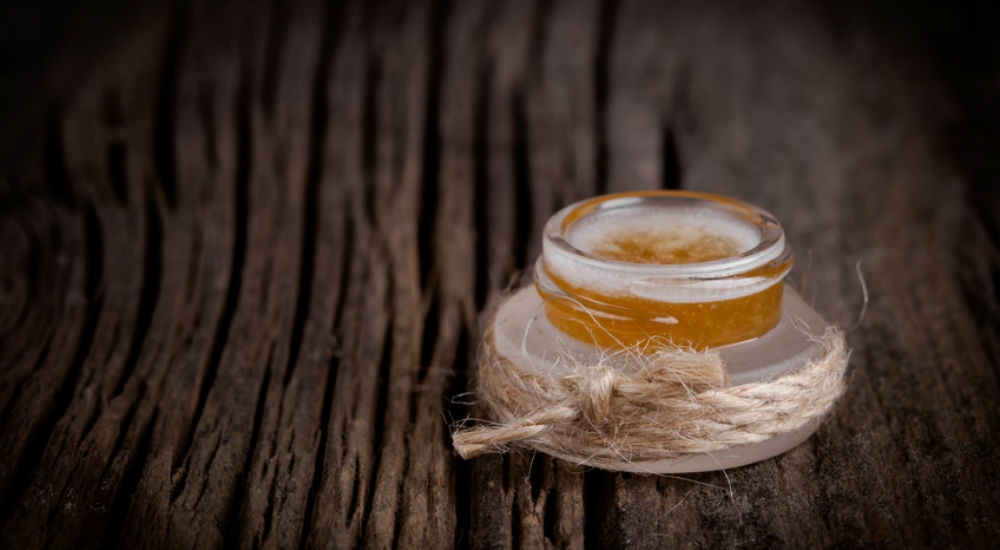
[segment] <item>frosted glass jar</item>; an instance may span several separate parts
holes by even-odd
[[[757,338],[775,327],[781,319],[782,280],[792,267],[792,254],[779,223],[770,214],[751,205],[725,197],[689,191],[645,191],[602,196],[567,207],[552,217],[544,228],[543,253],[535,265],[535,285],[546,302],[548,319],[564,332],[579,339],[606,347],[642,346],[672,344],[704,349]]]
[[[535,267],[535,285],[523,288],[500,305],[491,331],[496,351],[520,369],[556,377],[572,363],[601,361],[629,369],[659,345],[681,345],[718,351],[725,361],[731,386],[768,380],[794,371],[823,356],[825,349],[818,338],[829,324],[782,281],[792,266],[792,254],[780,224],[768,213],[748,204],[716,195],[686,191],[649,191],[602,196],[569,206],[554,215],[546,225],[542,253]],[[759,443],[731,447],[723,451],[675,459],[622,463],[621,470],[652,473],[685,473],[732,468],[776,456],[806,440],[823,421],[818,417],[799,429]]]

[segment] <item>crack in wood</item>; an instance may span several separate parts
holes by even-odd
[[[682,168],[680,159],[678,154],[675,133],[669,122],[664,118],[661,123],[661,188],[668,190],[676,190],[682,188]]]
[[[434,280],[434,232],[437,221],[438,195],[441,148],[440,126],[441,88],[445,73],[445,69],[449,54],[445,46],[445,31],[449,23],[450,0],[433,0],[428,24],[427,75],[425,83],[423,142],[422,147],[421,192],[419,218],[423,222],[419,225],[418,236],[418,253],[420,260],[420,288],[427,293]]]
[[[175,161],[176,161],[175,132],[177,82],[180,74],[185,45],[188,41],[188,30],[192,9],[191,0],[181,0],[174,3],[170,15],[170,20],[161,58],[159,85],[156,95],[156,101],[154,125],[154,156],[157,180],[163,193],[168,207],[176,208],[178,201]]]
[[[289,8],[286,3],[276,0],[271,0],[268,12],[267,41],[261,81],[260,104],[263,114],[267,117],[274,117],[278,82],[279,65],[282,51],[286,44],[286,36],[291,15]]]
[[[188,429],[188,433],[174,458],[173,470],[177,470],[182,460],[186,460],[192,444],[196,428],[203,413],[208,396],[215,380],[236,312],[241,289],[247,246],[247,220],[249,213],[249,179],[252,166],[250,120],[250,93],[248,76],[244,75],[241,79],[237,94],[237,99],[235,111],[237,140],[236,153],[236,171],[233,186],[233,237],[232,255],[223,309],[216,327],[206,371],[201,381],[194,413]]]
[[[601,0],[597,21],[598,34],[595,44],[593,76],[594,105],[595,109],[594,120],[594,174],[596,194],[604,194],[608,184],[608,98],[611,91],[609,62],[611,58],[615,31],[615,22],[617,14],[617,2],[613,0]]]
[[[524,96],[522,90],[515,90],[512,95],[511,106],[512,127],[514,134],[513,154],[512,158],[514,166],[513,171],[515,183],[515,205],[516,213],[515,232],[513,238],[514,259],[518,269],[530,265],[532,258],[528,258],[530,247],[529,240],[533,235],[533,227],[537,227],[533,214],[533,193],[530,164],[530,140]]]
[[[126,175],[127,141],[121,109],[120,100],[114,92],[108,92],[104,102],[104,116],[106,148],[106,162],[109,184],[114,195],[122,205],[127,205],[129,201],[129,183]]]
[[[239,527],[241,503],[247,501],[250,482],[251,463],[260,443],[261,427],[268,399],[267,398],[268,390],[274,364],[275,347],[273,343],[269,348],[266,364],[256,397],[254,413],[249,442],[238,482],[234,486],[230,500],[229,513],[225,520],[225,525],[222,529],[228,540],[235,540]],[[264,514],[265,521],[270,518],[271,514]],[[207,463],[212,464],[213,460]]]
[[[477,310],[483,307],[490,287],[489,274],[489,234],[490,209],[487,203],[488,191],[490,187],[488,141],[490,126],[490,108],[493,85],[494,65],[491,56],[480,50],[475,81],[473,127],[473,209],[475,241],[475,276],[474,305]]]
[[[128,510],[139,483],[141,475],[150,454],[158,412],[154,410],[151,418],[146,421],[140,432],[135,446],[130,453],[115,496],[110,507],[108,522],[99,548],[123,547],[128,546],[127,541],[123,540]]]
[[[116,396],[121,394],[126,383],[131,377],[139,361],[139,357],[148,334],[159,299],[163,261],[163,233],[161,216],[152,197],[148,197],[145,212],[146,225],[143,251],[145,255],[139,303],[134,327],[124,368],[111,395]]]

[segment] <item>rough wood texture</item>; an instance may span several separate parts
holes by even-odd
[[[993,546],[1000,531],[998,368],[1000,357],[998,218],[997,45],[966,29],[988,16],[966,6],[938,15],[860,6],[583,0],[276,3],[255,1],[147,6],[99,26],[103,40],[69,39],[45,66],[47,90],[4,127],[0,230],[0,537],[2,547],[430,547],[716,547]],[[481,413],[468,390],[484,317],[539,251],[541,225],[558,206],[605,191],[658,187],[698,189],[733,195],[764,206],[782,219],[799,255],[794,280],[807,298],[830,319],[850,328],[863,307],[858,263],[871,297],[863,321],[848,334],[854,351],[848,393],[818,435],[786,455],[732,471],[673,478],[586,471],[542,455],[488,456],[463,463],[450,449],[448,422]]]

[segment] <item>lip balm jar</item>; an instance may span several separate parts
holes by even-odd
[[[557,377],[570,363],[599,361],[629,368],[664,346],[716,351],[724,360],[730,386],[772,380],[819,359],[826,351],[817,337],[829,324],[782,281],[793,265],[793,256],[779,221],[765,211],[744,202],[712,194],[689,191],[642,191],[601,196],[572,205],[553,215],[544,228],[543,251],[534,268],[534,285],[521,290],[500,305],[491,333],[497,352],[525,372]],[[659,473],[685,473],[736,467],[778,455],[801,443],[819,427],[822,418],[816,418],[801,427],[760,442],[727,448],[723,451],[669,459],[622,463],[620,470]],[[544,449],[550,454],[560,456],[558,449]]]
[[[546,302],[548,320],[562,331],[578,339],[606,347],[620,347],[670,344],[705,349],[757,338],[774,328],[781,319],[782,280],[792,267],[792,254],[780,225],[771,215],[746,203],[719,196],[689,191],[648,191],[598,197],[564,209],[551,218],[544,229],[543,254],[536,264],[535,285]]]

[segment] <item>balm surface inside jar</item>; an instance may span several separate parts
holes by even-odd
[[[545,227],[542,256],[535,266],[535,285],[545,302],[547,318],[557,329],[579,340],[607,347],[634,347],[653,349],[656,345],[673,344],[702,349],[732,344],[759,337],[775,327],[782,317],[782,279],[792,266],[792,256],[780,225],[771,215],[747,203],[715,195],[686,191],[645,191],[602,196],[567,207],[551,218]]]

